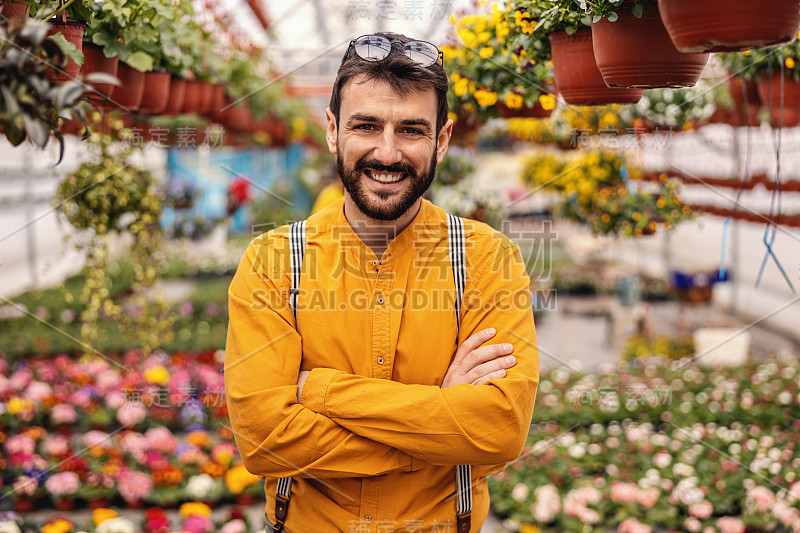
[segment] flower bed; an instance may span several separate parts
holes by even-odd
[[[781,356],[740,368],[703,368],[684,359],[665,364],[660,358],[634,367],[608,368],[599,376],[571,374],[562,367],[542,376],[531,434],[521,457],[489,482],[495,511],[508,518],[505,525],[521,531],[535,531],[537,527],[551,527],[553,531],[605,531],[609,526],[622,532],[663,530],[699,532],[800,531],[800,450],[800,376],[797,356]]]

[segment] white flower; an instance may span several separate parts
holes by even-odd
[[[0,522],[0,533],[21,533],[20,529],[16,522],[12,520],[8,520],[6,521]]]
[[[188,481],[186,488],[187,491],[192,498],[200,500],[207,498],[213,490],[215,486],[215,482],[213,478],[207,474],[199,474],[191,477]]]
[[[513,488],[511,494],[512,499],[518,502],[524,501],[527,497],[529,493],[529,488],[525,485],[521,483],[517,483]]]
[[[136,533],[137,528],[131,520],[123,517],[117,517],[103,521],[96,529],[96,533]]]

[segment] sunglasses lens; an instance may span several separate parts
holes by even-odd
[[[382,36],[375,35],[360,37],[354,44],[355,51],[360,58],[370,61],[379,61],[384,59],[390,54],[392,45],[388,39]]]
[[[432,65],[437,61],[439,53],[438,49],[430,43],[422,41],[412,41],[405,44],[404,47],[408,56],[413,60],[421,65],[426,67]]]

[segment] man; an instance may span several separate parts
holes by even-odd
[[[447,119],[447,79],[435,46],[388,32],[353,40],[340,66],[327,113],[327,144],[336,157],[346,196],[309,217],[305,229],[306,242],[295,315],[290,304],[290,245],[287,225],[264,234],[250,243],[229,290],[230,318],[225,366],[225,384],[230,418],[239,450],[247,470],[266,477],[268,530],[294,532],[478,532],[490,508],[486,480],[520,455],[529,427],[538,379],[538,362],[528,277],[517,245],[482,223],[464,220],[466,281],[459,317],[455,312],[455,279],[448,255],[447,214],[423,198],[447,149],[453,121]],[[456,516],[464,486],[456,490],[456,465],[471,465],[472,511]],[[290,501],[276,497],[280,478],[292,477]]]

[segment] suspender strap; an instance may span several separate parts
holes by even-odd
[[[289,233],[290,255],[291,285],[289,301],[295,320],[295,326],[297,329],[297,305],[299,293],[299,284],[305,247],[305,221],[291,223]],[[276,492],[275,516],[276,522],[273,528],[273,533],[282,533],[287,515],[291,497],[292,477],[279,479]]]
[[[463,219],[447,213],[448,230],[449,255],[455,281],[456,297],[455,308],[457,328],[460,336],[460,313],[466,278],[465,239]],[[456,470],[456,499],[457,533],[468,533],[471,527],[472,489],[471,465],[457,465]]]

